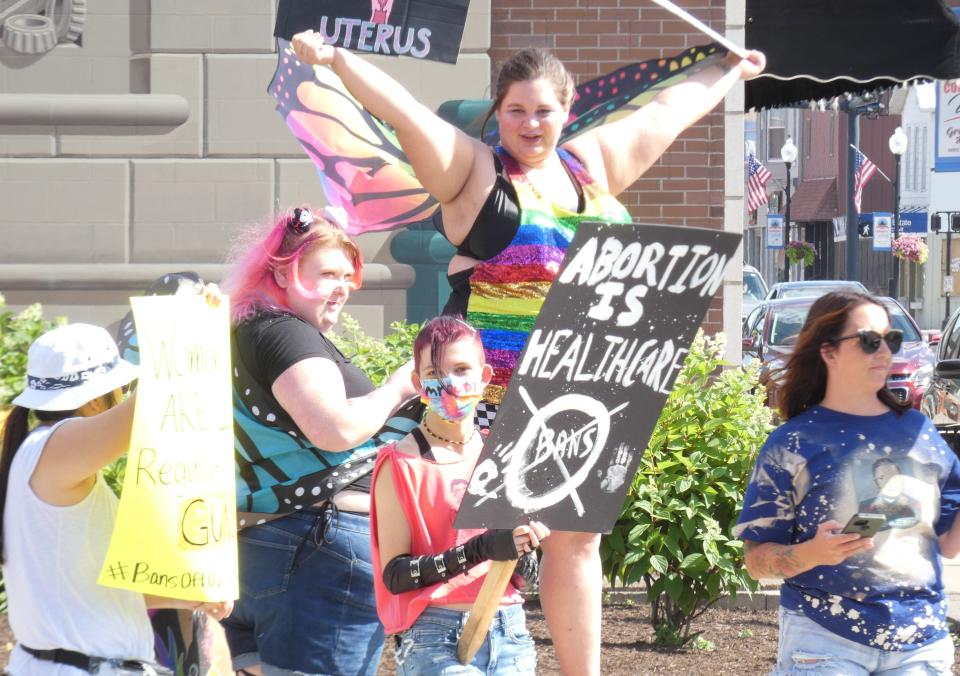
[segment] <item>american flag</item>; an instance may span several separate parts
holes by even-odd
[[[771,173],[751,154],[748,158],[748,199],[747,203],[748,211],[753,211],[759,208],[760,204],[768,204],[768,197],[765,189],[765,185],[771,177]]]
[[[877,166],[871,161],[858,149],[854,148],[855,154],[854,177],[854,200],[857,213],[861,213],[862,193],[864,186],[877,171]]]

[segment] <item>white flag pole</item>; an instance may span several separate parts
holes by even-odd
[[[691,25],[719,43],[728,50],[743,59],[747,58],[747,51],[743,48],[735,44],[719,33],[715,31],[695,17],[689,13],[668,0],[651,0],[656,4],[660,6]]]
[[[891,183],[894,181],[889,177],[877,166],[876,171],[882,176]],[[853,144],[849,144],[850,148],[851,148],[859,152],[866,158],[867,156],[858,148]]]

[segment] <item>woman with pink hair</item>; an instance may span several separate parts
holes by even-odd
[[[400,425],[393,435],[383,424],[414,393],[409,367],[400,369],[378,389],[327,337],[351,292],[361,286],[362,258],[359,248],[338,225],[336,211],[329,209],[322,218],[303,207],[284,214],[241,255],[222,286],[232,297],[235,432],[241,595],[232,617],[224,623],[236,670],[243,672],[258,665],[263,674],[293,673],[375,674],[385,638],[376,614],[370,550],[370,477],[379,443],[404,436],[408,428]]]

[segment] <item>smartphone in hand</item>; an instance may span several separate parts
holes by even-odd
[[[865,537],[872,537],[877,534],[886,523],[886,516],[881,514],[867,513],[856,513],[850,519],[844,527],[841,532],[845,534],[855,533]]]

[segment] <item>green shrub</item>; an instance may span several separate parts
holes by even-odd
[[[338,330],[332,338],[335,345],[379,387],[390,374],[413,357],[413,343],[420,329],[420,325],[394,321],[390,326],[392,332],[380,340],[367,335],[354,318],[344,313],[340,319]]]
[[[650,619],[660,643],[682,645],[698,637],[690,634],[691,622],[726,594],[756,589],[756,584],[746,573],[741,542],[733,539],[730,532],[742,507],[742,498],[758,450],[771,429],[769,409],[764,406],[764,389],[757,387],[757,368],[728,368],[719,373],[725,342],[724,337],[706,338],[700,333],[695,339],[658,422],[613,531],[602,539],[601,550],[605,574],[612,585],[645,582],[651,607]]]
[[[112,463],[103,468],[102,473],[105,481],[110,489],[119,497],[121,493],[124,479],[127,460],[127,455],[125,454]]]
[[[0,294],[0,407],[6,407],[22,391],[25,381],[28,348],[33,341],[43,333],[66,322],[64,318],[48,321],[43,319],[41,305],[34,304],[17,313],[5,309],[5,298]]]

